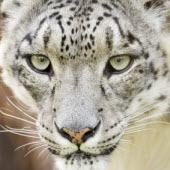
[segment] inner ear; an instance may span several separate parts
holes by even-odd
[[[148,10],[149,9],[153,7],[154,8],[158,7],[163,5],[164,1],[165,0],[151,0],[144,3],[144,8]]]

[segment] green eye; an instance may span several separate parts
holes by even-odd
[[[44,71],[48,68],[50,64],[50,60],[46,57],[44,56],[34,55],[32,56],[31,57],[31,63],[34,68],[40,71]]]
[[[110,62],[111,67],[117,72],[123,71],[124,70],[128,68],[131,63],[132,60],[130,56],[126,55],[124,55],[120,56],[112,57],[109,62]]]
[[[27,62],[30,67],[36,72],[42,74],[51,74],[53,72],[52,69],[51,63],[48,57],[41,55],[28,55],[27,58]]]

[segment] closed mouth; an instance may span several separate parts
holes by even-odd
[[[79,149],[77,151],[71,154],[66,155],[62,156],[64,155],[60,155],[60,153],[55,150],[54,150],[50,148],[48,148],[50,152],[54,155],[60,156],[60,157],[68,159],[73,156],[78,158],[81,159],[79,158],[84,158],[84,160],[87,156],[87,158],[89,157],[93,157],[104,156],[109,155],[117,148],[118,144],[118,143],[116,144],[112,147],[102,150],[100,154],[94,154],[86,152],[80,150],[80,146]]]

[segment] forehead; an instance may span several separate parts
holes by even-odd
[[[54,53],[60,53],[61,59],[66,57],[63,55],[69,56],[69,58],[74,58],[78,56],[82,56],[86,58],[94,58],[94,53],[98,52],[102,55],[109,51],[115,50],[115,46],[119,53],[123,46],[127,46],[128,43],[132,43],[137,42],[138,46],[139,44],[138,38],[131,32],[135,28],[131,22],[132,18],[127,17],[126,12],[127,7],[124,5],[129,3],[128,2],[124,4],[120,1],[104,0],[78,0],[68,0],[48,1],[46,0],[42,7],[40,14],[35,20],[35,27],[30,26],[35,30],[28,36],[34,37],[33,41],[30,41],[30,37],[26,36],[25,40],[31,43],[35,40],[42,43],[41,48],[48,50],[49,47],[51,51],[55,50]]]
[[[119,21],[123,18],[127,20],[126,15],[125,8],[120,1],[113,2],[112,0],[104,1],[106,0],[85,0],[87,1],[81,0],[78,1],[74,0],[59,0],[57,1],[47,1],[44,5],[46,9],[45,12],[46,19],[53,20],[55,19],[57,21],[61,28],[62,33],[64,33],[64,29],[62,26],[62,22],[67,24],[67,26],[77,26],[77,30],[79,27],[79,30],[86,31],[87,28],[93,27],[92,31],[95,32],[97,29],[101,24],[102,23],[106,23],[102,26],[112,26],[113,23],[117,24],[117,26],[121,29]],[[120,33],[123,34],[122,30],[120,30]]]

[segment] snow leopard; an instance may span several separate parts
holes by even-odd
[[[110,155],[115,153],[119,148],[124,136],[130,132],[138,131],[141,124],[136,124],[145,121],[150,124],[153,119],[157,119],[168,113],[169,105],[169,97],[170,91],[168,87],[170,82],[169,59],[167,51],[162,48],[160,41],[160,34],[164,33],[166,20],[169,12],[169,0],[33,0],[3,0],[1,6],[2,24],[2,38],[0,44],[0,64],[3,70],[2,77],[4,82],[11,88],[17,99],[21,101],[37,114],[36,125],[38,135],[53,156],[55,162],[54,169],[65,170],[104,170],[107,166],[110,159]]]

